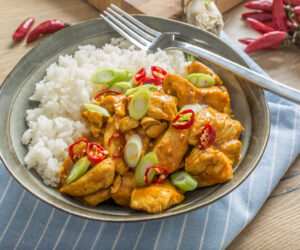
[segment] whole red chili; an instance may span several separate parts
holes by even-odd
[[[272,18],[275,28],[275,30],[283,31],[287,32],[287,21],[286,12],[283,4],[283,0],[275,0],[273,1],[272,10]]]
[[[261,22],[265,22],[273,20],[272,19],[272,15],[271,13],[259,12],[245,12],[247,13],[243,13],[242,16],[244,18],[250,17],[257,20]]]
[[[273,31],[263,35],[249,44],[246,48],[245,51],[246,53],[250,53],[261,49],[279,48],[282,43],[288,38],[287,33],[282,31]]]
[[[295,6],[293,10],[295,14],[300,15],[300,6],[296,6],[296,8]]]
[[[104,90],[106,91],[102,91],[97,94],[93,99],[94,101],[98,99],[98,97],[103,95],[106,94],[112,94],[121,95],[121,93],[117,91],[109,90]]]
[[[296,31],[297,30],[299,25],[298,25],[295,23],[289,20],[287,20],[287,26],[288,30]]]
[[[264,34],[269,32],[274,31],[274,29],[266,25],[261,22],[249,17],[246,20],[247,22],[250,26],[251,27],[256,31],[262,34]]]
[[[104,148],[102,148],[99,144],[95,143],[89,143],[87,149],[87,156],[90,161],[95,164],[101,162],[105,157],[106,156]]]
[[[144,85],[147,84],[161,85],[163,83],[163,79],[159,78],[149,77],[145,77],[139,81],[137,85],[138,86]]]
[[[206,149],[214,143],[216,136],[216,129],[212,126],[209,124],[207,124],[202,130],[202,131],[199,138],[199,142],[198,146],[200,150],[204,150]]]
[[[252,38],[241,38],[237,40],[242,43],[247,45],[254,41],[256,39]]]
[[[194,121],[194,117],[195,115],[193,110],[191,109],[187,109],[185,110],[184,110],[177,115],[172,122],[172,126],[176,129],[181,129],[179,130],[187,129],[192,125]],[[185,114],[191,114],[191,117],[190,115],[189,120],[184,123],[178,123],[178,120]]]
[[[163,78],[167,75],[167,71],[166,71],[162,68],[158,66],[152,66],[151,69],[152,74],[154,78],[165,79]]]
[[[260,0],[256,1],[252,1],[245,3],[245,5],[244,6],[250,9],[253,9],[260,10],[268,12],[272,12],[272,1],[264,0]]]
[[[80,139],[74,143],[69,147],[69,155],[73,162],[76,162],[77,160],[85,155],[86,155],[88,146],[88,142],[86,138],[82,138]]]
[[[144,78],[146,75],[146,69],[145,68],[142,68],[135,74],[135,78],[138,83],[142,78]]]
[[[126,142],[125,135],[121,132],[115,132],[115,134],[114,132],[110,138],[109,137],[108,145],[110,145],[113,139],[117,137],[120,137],[122,141],[122,145],[120,147],[120,153],[117,155],[112,154],[112,157],[115,158],[120,158],[123,154],[123,152],[125,148]]]
[[[53,19],[55,20],[50,20],[43,22],[36,27],[30,32],[28,37],[27,39],[27,43],[33,42],[35,40],[41,35],[51,33],[53,33],[64,28],[68,26],[64,21]]]
[[[289,5],[290,3],[292,7],[293,5],[293,7],[296,6],[300,6],[300,0],[284,0],[284,4]]]
[[[159,166],[151,166],[146,169],[144,179],[145,177],[145,181],[149,186],[161,183],[163,181],[167,178],[169,174],[169,170],[167,168]],[[159,169],[163,170],[164,173],[159,176],[153,183],[150,183],[148,179],[148,174],[151,169]]]
[[[19,41],[23,40],[29,31],[32,26],[34,22],[34,18],[33,17],[29,17],[18,27],[12,37],[14,41]]]

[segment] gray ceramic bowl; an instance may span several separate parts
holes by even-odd
[[[256,166],[265,148],[269,133],[269,114],[268,109],[263,91],[225,72],[215,69],[220,75],[229,91],[232,102],[232,108],[235,116],[243,125],[245,129],[241,138],[243,143],[242,154],[242,159],[236,168],[233,179],[227,183],[197,190],[186,194],[186,198],[182,203],[159,214],[149,214],[117,206],[111,201],[94,208],[86,206],[69,197],[62,195],[52,188],[45,185],[35,171],[29,170],[24,166],[24,157],[28,149],[21,144],[21,138],[26,128],[25,118],[26,110],[38,104],[31,103],[28,98],[34,93],[35,83],[42,79],[48,66],[57,60],[59,55],[74,53],[79,45],[88,44],[93,44],[99,47],[110,41],[110,37],[119,36],[102,20],[94,20],[67,28],[52,35],[27,54],[22,59],[4,81],[0,91],[0,105],[1,109],[0,118],[0,156],[7,169],[21,185],[35,196],[53,206],[69,213],[91,219],[106,221],[137,221],[157,219],[180,214],[205,206],[217,200],[230,192],[243,182]],[[240,56],[229,46],[213,35],[189,25],[174,21],[150,16],[138,16],[137,18],[146,24],[160,31],[166,31],[178,32],[200,46],[204,47],[245,66],[247,66]]]

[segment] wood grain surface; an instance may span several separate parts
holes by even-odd
[[[300,157],[298,157],[271,195],[255,218],[241,233],[232,243],[228,249],[294,249],[300,249]],[[22,56],[42,40],[41,39],[27,46],[25,41],[17,44],[12,42],[11,36],[16,28],[26,17],[33,16],[36,20],[35,25],[45,20],[56,18],[62,19],[71,24],[75,24],[97,18],[99,12],[82,0],[27,0],[26,3],[22,0],[16,0],[12,1],[0,0],[0,14],[1,18],[0,27],[0,85],[5,78]],[[258,52],[252,55],[252,58],[275,79],[280,81],[286,84],[300,89],[300,50],[285,49],[281,51],[268,51]],[[240,37],[250,36],[254,37],[258,35],[251,31],[240,19],[240,15],[245,9],[241,5],[225,14],[225,30],[235,42]]]

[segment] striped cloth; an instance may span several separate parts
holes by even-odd
[[[119,249],[123,250],[132,249],[171,249],[224,249],[252,219],[259,210],[275,186],[299,153],[300,149],[300,134],[300,123],[299,106],[277,96],[271,93],[266,92],[271,115],[271,134],[266,150],[260,162],[255,170],[240,187],[217,202],[201,209],[182,215],[166,219],[142,223],[108,223],[86,220],[60,211],[38,200],[20,186],[10,175],[1,163],[0,170],[1,179],[0,184],[0,249]],[[248,63],[251,68],[260,72],[264,72],[242,51],[236,47],[237,51]],[[222,38],[233,46],[223,33]]]

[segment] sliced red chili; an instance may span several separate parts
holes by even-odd
[[[135,74],[135,78],[137,82],[138,82],[146,76],[146,69],[144,68],[142,68]]]
[[[106,156],[104,148],[99,145],[100,144],[94,143],[89,143],[87,149],[87,156],[90,161],[95,164],[101,162]]]
[[[165,79],[163,78],[167,75],[167,71],[166,71],[162,68],[158,66],[152,66],[151,69],[152,75],[155,77],[153,78]]]
[[[93,99],[94,101],[98,99],[98,97],[103,95],[106,94],[112,94],[121,95],[121,93],[117,91],[109,90],[104,90],[106,91],[102,91],[97,94]]]
[[[207,124],[203,129],[200,135],[199,142],[198,146],[200,150],[204,150],[206,149],[214,143],[216,136],[216,129],[212,126],[209,124]]]
[[[69,155],[73,162],[75,162],[80,158],[86,155],[87,154],[88,142],[86,138],[81,138],[81,139],[72,144],[69,148]]]
[[[163,83],[163,79],[159,78],[149,77],[145,77],[139,81],[137,85],[138,86],[144,85],[147,84],[152,84],[157,85],[157,86],[162,84]]]
[[[161,183],[163,181],[167,178],[169,174],[169,170],[167,168],[160,166],[151,166],[146,169],[144,179],[145,177],[145,181],[149,186]],[[153,183],[150,183],[148,179],[148,174],[151,169],[155,168],[153,169],[159,169],[163,170],[163,173],[161,174],[160,175]]]
[[[193,124],[194,120],[194,111],[191,109],[187,109],[181,112],[176,116],[172,122],[172,126],[176,129],[181,129],[179,130],[187,129]],[[183,115],[191,113],[191,115],[188,121],[186,121],[178,123],[178,121]]]
[[[112,154],[113,159],[114,158],[118,158],[122,156],[125,148],[126,142],[125,135],[121,132],[114,132],[116,133],[112,134],[113,135],[109,138],[108,145],[110,145],[113,139],[119,137],[120,137],[122,141],[122,145],[120,147],[120,153],[117,155]]]

